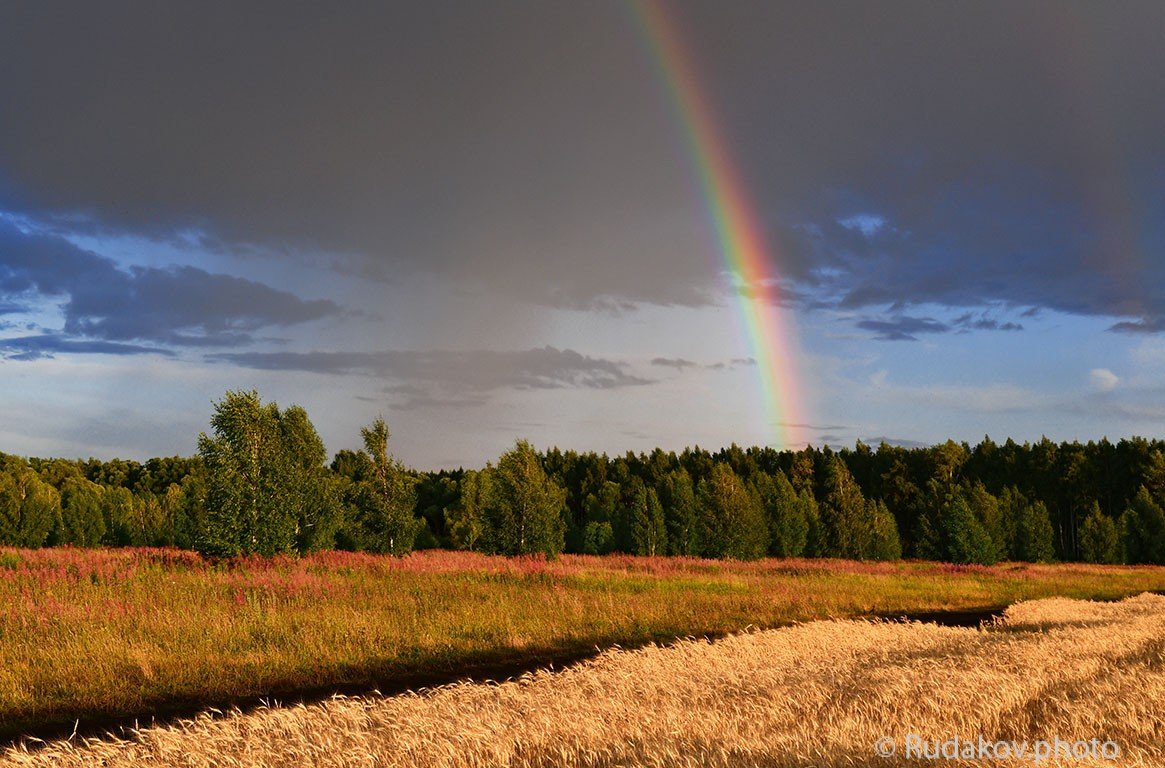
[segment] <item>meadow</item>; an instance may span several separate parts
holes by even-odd
[[[1146,566],[1004,564],[990,567],[917,562],[869,563],[812,559],[739,562],[675,558],[563,556],[556,559],[496,557],[462,552],[424,551],[403,558],[329,551],[304,557],[248,558],[211,562],[189,552],[170,549],[78,549],[0,550],[0,730],[6,739],[80,721],[82,727],[118,718],[189,712],[194,708],[309,692],[380,687],[388,690],[457,679],[461,675],[496,676],[509,665],[531,666],[571,660],[596,649],[780,626],[813,619],[979,609],[1050,595],[1107,600],[1165,587],[1165,569]]]
[[[1057,598],[1014,605],[1000,621],[979,629],[874,621],[818,621],[778,630],[743,632],[711,643],[694,639],[670,646],[614,651],[559,672],[540,672],[498,685],[461,683],[402,696],[339,698],[308,706],[276,707],[219,718],[204,716],[166,727],[143,728],[128,739],[80,740],[52,745],[40,751],[11,750],[0,758],[0,765],[70,766],[417,766],[423,768],[593,766],[829,768],[935,764],[937,755],[958,756],[936,761],[951,766],[1161,766],[1165,760],[1161,701],[1165,696],[1165,597],[1146,594],[1118,603],[1091,603]]]

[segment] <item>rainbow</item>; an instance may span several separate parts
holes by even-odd
[[[771,265],[773,257],[742,180],[714,118],[714,114],[677,30],[659,0],[630,0],[639,29],[650,50],[655,69],[665,87],[684,136],[726,270],[733,277],[746,339],[757,365],[768,426],[778,448],[799,447],[806,441],[799,439],[804,418],[801,411],[796,364],[797,356],[791,324],[780,304],[779,285]]]

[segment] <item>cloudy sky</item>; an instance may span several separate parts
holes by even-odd
[[[1165,419],[1165,3],[979,2],[670,2],[660,7],[677,32],[769,243],[767,273],[778,283],[789,339],[777,365],[804,394],[798,412],[767,417],[752,348],[740,318],[741,281],[725,270],[684,135],[636,12],[626,2],[425,2],[409,3],[152,3],[9,3],[0,13],[0,451],[31,455],[121,457],[190,454],[224,390],[255,387],[268,399],[305,405],[331,450],[357,446],[359,427],[383,413],[399,456],[418,468],[484,464],[521,436],[546,445],[610,451],[771,443],[788,433],[812,442],[965,440],[1161,436]]]

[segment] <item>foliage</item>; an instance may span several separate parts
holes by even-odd
[[[483,471],[490,474],[490,491],[486,510],[488,549],[493,552],[514,555],[539,553],[552,557],[562,552],[564,546],[565,524],[563,515],[565,507],[565,490],[546,474],[533,447],[528,442],[519,440],[515,447],[501,457],[496,467],[488,467]]]
[[[966,494],[957,492],[948,497],[941,516],[944,559],[957,564],[992,564],[998,560],[996,548],[987,530],[975,513]]]
[[[335,548],[406,553],[417,546],[442,546],[490,552],[531,551],[718,556],[729,550],[755,557],[756,541],[764,541],[761,555],[882,559],[902,550],[914,558],[967,562],[1076,560],[1165,561],[1165,524],[1154,511],[1165,501],[1165,442],[1140,438],[1083,443],[996,443],[987,437],[974,447],[952,441],[923,449],[859,443],[852,449],[806,448],[793,452],[733,445],[714,453],[700,448],[612,456],[557,449],[501,460],[480,470],[413,471],[388,454],[388,429],[380,419],[362,432],[362,450],[340,449],[327,468],[325,448],[303,408],[264,404],[253,392],[228,392],[211,417],[211,437],[201,436],[199,456],[159,458],[146,461],[25,459],[0,454],[0,541],[34,546],[69,543],[82,546],[176,545],[210,554],[302,552]],[[523,488],[552,490],[554,514],[529,514],[511,506],[527,498]],[[529,522],[542,531],[524,544],[521,527]],[[727,477],[735,478],[752,502],[737,497]]]
[[[17,547],[39,547],[45,544],[50,534],[60,526],[60,495],[52,486],[44,482],[28,465],[21,462],[13,462],[5,472],[0,473],[0,542]]]
[[[701,514],[701,540],[705,557],[747,560],[760,558],[767,552],[768,534],[763,514],[757,501],[727,464],[716,464],[707,478],[699,482],[697,493]]]
[[[1165,563],[1165,512],[1146,487],[1142,487],[1122,516],[1121,521],[1125,552],[1125,561],[1129,563],[1142,563],[1161,564]]]
[[[257,391],[228,392],[216,405],[211,420],[213,436],[199,435],[199,453],[206,470],[205,516],[194,543],[201,552],[222,557],[255,553],[264,555],[331,547],[339,513],[335,488],[323,469],[324,447],[304,410],[296,405],[281,412],[275,403],[263,404]]]
[[[416,519],[413,512],[416,500],[416,479],[406,471],[402,463],[388,452],[389,431],[383,418],[378,418],[370,426],[360,430],[364,445],[362,469],[356,480],[350,482],[345,494],[346,504],[349,514],[347,537],[354,549],[403,555],[412,551],[422,523]]]
[[[100,544],[106,531],[106,526],[102,505],[103,487],[77,476],[69,476],[63,481],[61,489],[61,511],[58,528],[51,537],[51,543],[87,547],[93,547]]]
[[[1107,564],[1119,563],[1122,559],[1122,547],[1116,521],[1102,513],[1098,503],[1094,503],[1090,512],[1082,524],[1080,534],[1080,551],[1082,559],[1087,562]]]

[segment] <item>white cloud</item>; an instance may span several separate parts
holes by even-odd
[[[951,384],[906,385],[891,382],[887,370],[881,370],[868,377],[873,389],[868,393],[883,402],[890,403],[919,405],[923,404],[952,410],[989,413],[1019,411],[1046,407],[1052,403],[1048,396],[1033,390],[1008,383],[995,383],[983,385]]]
[[[1108,369],[1099,368],[1091,370],[1089,377],[1092,389],[1099,392],[1110,392],[1114,390],[1120,382],[1120,378]]]

